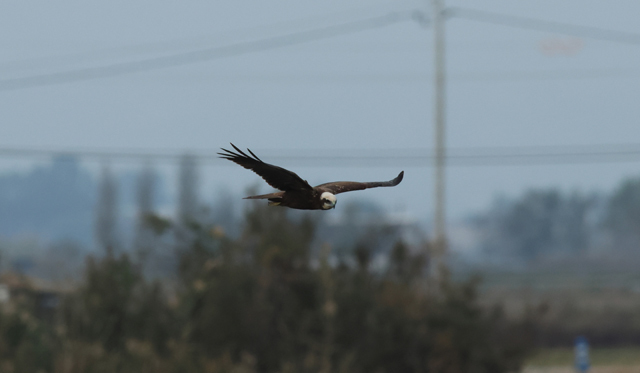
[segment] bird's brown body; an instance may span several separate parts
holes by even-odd
[[[241,151],[235,145],[231,144],[238,153],[223,149],[224,153],[219,153],[222,158],[230,160],[244,167],[253,171],[263,178],[272,187],[282,190],[278,192],[246,197],[244,199],[269,199],[269,205],[273,205],[305,210],[324,210],[335,208],[336,202],[335,194],[378,187],[389,187],[398,185],[403,179],[403,171],[393,180],[382,182],[358,182],[344,181],[327,183],[312,187],[296,174],[283,168],[262,162],[255,154],[249,150],[250,156]]]

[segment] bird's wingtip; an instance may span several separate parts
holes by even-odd
[[[393,181],[394,185],[398,185],[403,179],[404,175],[404,171],[401,171],[398,175]]]

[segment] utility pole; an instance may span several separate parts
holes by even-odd
[[[432,259],[435,271],[434,275],[439,275],[443,257],[446,251],[447,242],[446,235],[445,202],[445,160],[446,156],[445,143],[445,58],[444,25],[444,0],[432,0],[432,17],[434,29],[434,51],[435,89],[434,93],[435,97],[434,113],[435,129],[435,201],[434,224],[434,250]]]

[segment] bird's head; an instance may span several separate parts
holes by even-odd
[[[320,198],[322,202],[322,209],[324,210],[328,210],[336,207],[337,200],[334,194],[327,192],[323,192],[320,197]]]

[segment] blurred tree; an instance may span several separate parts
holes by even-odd
[[[242,225],[242,216],[236,212],[237,207],[234,201],[237,196],[227,189],[218,189],[215,194],[213,200],[213,205],[211,209],[211,220],[213,224],[223,229],[228,236],[236,238],[240,236]]]
[[[189,154],[184,154],[180,160],[179,166],[178,189],[177,219],[180,224],[186,224],[197,219],[199,206],[198,191],[199,184],[196,160],[194,156]]]
[[[613,251],[636,251],[640,245],[640,178],[624,181],[614,192],[609,199],[608,207],[604,224],[605,229],[609,232]]]
[[[198,190],[199,184],[196,160],[194,156],[189,154],[184,154],[181,158],[179,163],[178,178],[178,195],[176,216],[172,231],[173,238],[177,247],[176,255],[181,255],[181,251],[190,247],[192,241],[198,239],[194,235],[202,222],[204,215],[200,205],[199,206]]]
[[[482,247],[487,253],[528,263],[549,255],[566,256],[587,250],[592,224],[588,218],[594,204],[594,197],[586,197],[576,193],[565,195],[556,190],[532,190],[513,202],[503,202],[495,205],[492,211],[476,220],[483,233]]]
[[[123,353],[127,351],[127,342],[138,341],[148,342],[157,352],[166,352],[167,342],[175,327],[166,299],[165,295],[158,284],[145,282],[137,266],[125,254],[118,257],[107,256],[100,260],[90,258],[87,263],[85,281],[79,289],[65,299],[61,313],[66,338],[99,346],[107,352]]]
[[[51,372],[53,367],[55,341],[55,337],[52,329],[38,320],[34,317],[35,311],[32,304],[18,302],[10,312],[5,308],[0,309],[0,372],[23,372],[28,373]]]
[[[107,255],[112,255],[118,244],[117,229],[118,210],[117,199],[117,187],[116,182],[109,166],[103,166],[99,189],[98,200],[96,208],[96,218],[95,233],[97,243],[100,249],[104,250]]]
[[[157,177],[152,165],[150,164],[146,164],[138,176],[137,185],[137,198],[138,216],[139,220],[143,220],[144,216],[153,212],[154,208],[155,186]]]
[[[313,234],[313,224],[307,217],[296,223],[290,219],[285,209],[257,205],[254,209],[247,211],[246,224],[241,238],[235,243],[215,232],[211,235],[194,234],[197,238],[191,248],[181,256],[180,276],[183,284],[181,303],[189,341],[200,348],[209,356],[224,356],[228,354],[234,361],[239,361],[247,354],[255,359],[258,371],[278,371],[285,362],[298,365],[304,354],[307,338],[316,339],[307,333],[307,329],[316,327],[319,314],[317,286],[308,266],[308,255]]]
[[[441,372],[512,372],[520,370],[524,359],[533,347],[533,331],[531,327],[531,319],[527,317],[517,321],[509,321],[499,309],[495,309],[491,312],[487,312],[477,303],[477,277],[461,284],[456,284],[446,277],[441,285],[443,298],[431,312],[429,327],[431,338],[432,357],[427,364],[428,371]]]
[[[55,281],[59,283],[77,283],[82,276],[84,263],[87,252],[86,248],[74,241],[62,239],[51,243],[47,248],[45,253],[39,259],[37,276]]]
[[[157,243],[156,236],[153,230],[149,225],[149,218],[154,212],[154,199],[155,193],[156,175],[154,170],[150,164],[146,164],[138,176],[137,185],[137,206],[136,229],[134,233],[134,239],[133,246],[139,258],[139,260],[143,265],[145,260],[149,255]]]

